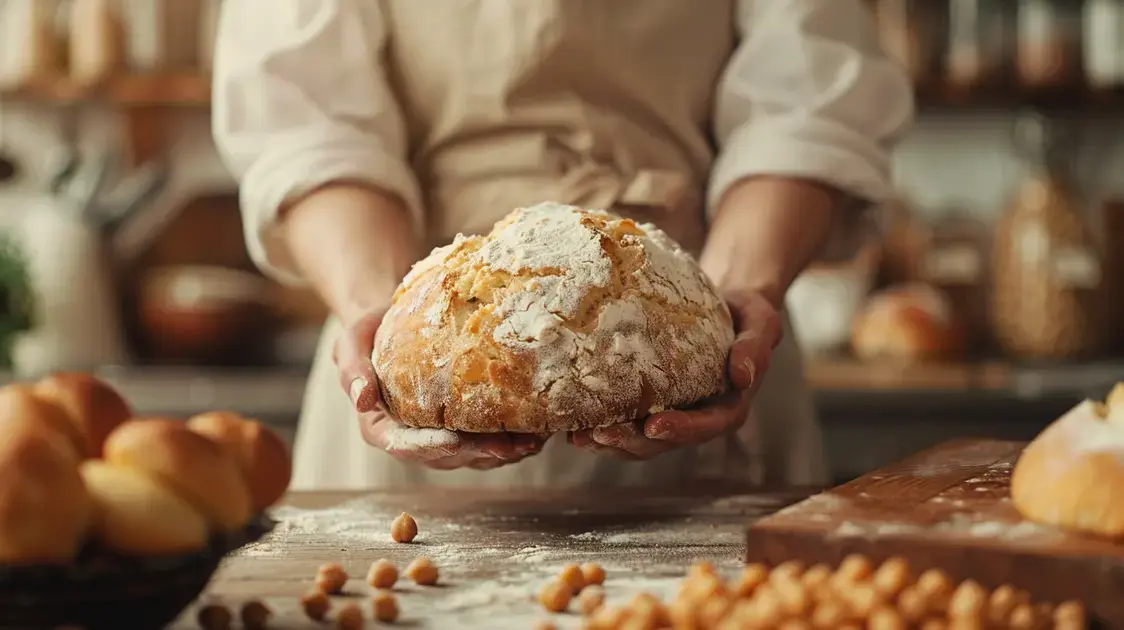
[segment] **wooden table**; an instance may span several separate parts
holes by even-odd
[[[221,601],[234,607],[249,599],[261,599],[276,612],[271,628],[325,628],[304,618],[297,598],[310,589],[317,567],[328,561],[341,562],[353,578],[335,606],[349,598],[362,604],[367,615],[365,573],[374,559],[387,558],[403,568],[413,557],[429,556],[441,570],[441,587],[423,588],[401,580],[397,588],[402,616],[398,625],[414,628],[531,628],[547,615],[533,601],[540,586],[568,562],[598,561],[606,568],[608,601],[624,601],[643,589],[658,595],[671,595],[690,562],[703,558],[732,573],[743,561],[747,524],[808,496],[812,490],[766,492],[710,485],[673,491],[602,493],[445,489],[384,493],[298,493],[274,513],[282,524],[263,541],[242,549],[226,561],[199,602]],[[389,524],[403,509],[417,518],[420,534],[413,544],[396,544],[389,539]],[[577,614],[553,616],[559,628],[577,628],[581,622]],[[191,609],[172,628],[197,628]]]

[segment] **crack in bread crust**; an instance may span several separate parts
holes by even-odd
[[[637,224],[606,212],[548,203],[513,211],[486,236],[461,236],[418,263],[403,281],[377,334],[373,359],[382,394],[391,413],[406,425],[483,433],[504,431],[541,434],[598,427],[634,420],[665,409],[685,407],[728,388],[726,360],[734,335],[729,311],[694,259],[654,226]]]

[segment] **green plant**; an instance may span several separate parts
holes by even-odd
[[[29,330],[33,327],[35,310],[34,295],[25,257],[19,245],[7,236],[0,236],[0,365],[11,368],[12,360],[11,353],[12,347],[19,334]]]

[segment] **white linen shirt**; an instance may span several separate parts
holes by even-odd
[[[389,32],[381,3],[370,0],[224,0],[217,42],[214,77],[213,135],[223,159],[239,181],[247,243],[254,262],[280,281],[300,282],[276,226],[278,212],[286,202],[333,180],[361,181],[400,196],[419,230],[425,229],[423,198],[409,164],[404,118],[380,59]],[[717,151],[705,202],[710,213],[729,186],[746,177],[765,174],[807,178],[831,185],[867,201],[879,202],[891,194],[890,153],[893,142],[913,118],[912,88],[903,70],[881,51],[868,8],[859,0],[738,0],[735,15],[738,44],[715,87],[713,128]]]

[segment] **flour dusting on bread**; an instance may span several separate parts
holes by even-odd
[[[486,236],[460,237],[417,264],[405,278],[379,331],[373,358],[387,404],[403,424],[477,432],[509,431],[541,433],[597,427],[632,420],[669,408],[685,406],[723,391],[727,385],[725,364],[733,333],[729,311],[694,260],[659,229],[603,212],[549,203],[514,211]]]

